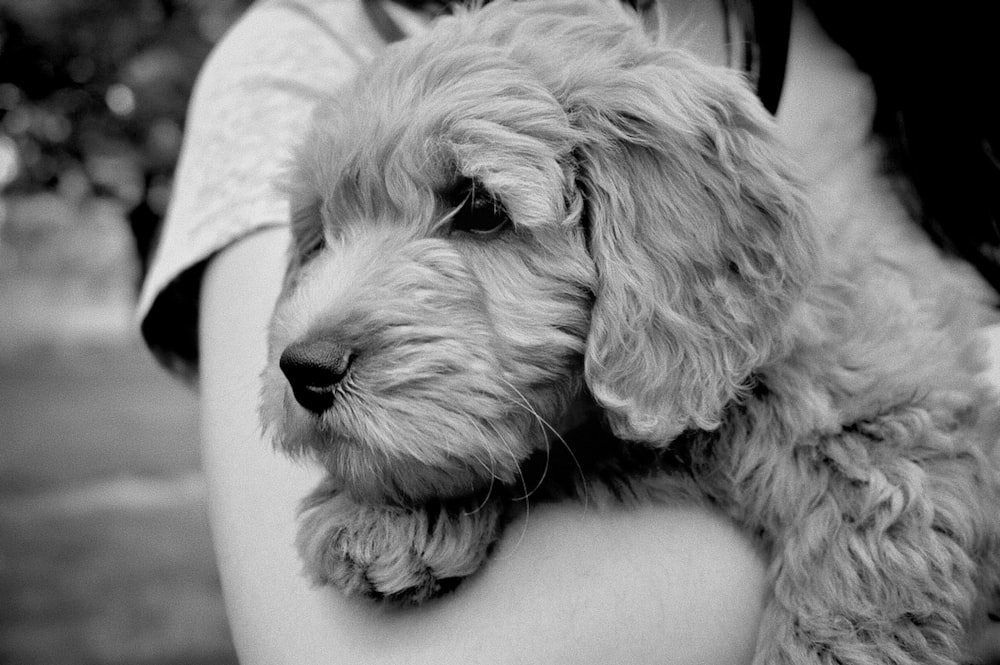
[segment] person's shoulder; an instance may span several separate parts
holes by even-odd
[[[335,83],[351,75],[384,46],[384,42],[367,17],[360,0],[264,0],[253,5],[222,38],[206,61],[200,77],[200,88],[224,88],[248,80],[258,88],[280,80],[285,86],[297,82],[312,84]]]

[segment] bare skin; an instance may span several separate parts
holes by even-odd
[[[277,454],[261,436],[257,415],[259,375],[264,364],[266,326],[280,286],[288,237],[284,229],[271,229],[240,240],[211,260],[202,291],[200,330],[203,461],[209,484],[214,539],[234,637],[242,663],[309,665],[313,663],[741,663],[751,661],[767,585],[763,560],[747,538],[720,516],[703,509],[674,506],[603,512],[572,504],[540,506],[509,527],[500,548],[483,571],[461,585],[455,594],[414,611],[389,611],[362,600],[347,599],[331,589],[309,586],[294,546],[296,505],[322,477],[320,471]],[[813,160],[822,153],[822,119],[831,113],[817,87],[830,88],[828,73],[839,66],[828,41],[797,7],[787,85],[778,119],[783,138],[802,155],[808,172],[819,174],[826,165]],[[674,27],[705,26],[691,33],[690,47],[712,62],[725,62],[718,3],[670,2]],[[971,640],[982,655],[996,651],[999,632],[994,622]]]
[[[753,652],[765,583],[763,563],[748,540],[720,516],[701,509],[663,506],[634,511],[597,511],[572,504],[538,507],[526,519],[510,525],[500,549],[482,573],[465,582],[454,595],[415,611],[387,611],[365,601],[345,598],[329,588],[312,587],[302,575],[294,547],[296,506],[321,476],[316,470],[287,460],[262,440],[256,423],[257,377],[263,365],[266,324],[283,272],[285,231],[272,229],[249,237],[213,260],[204,286],[201,337],[204,466],[209,480],[215,541],[233,631],[242,663],[433,663],[520,662],[747,663]]]

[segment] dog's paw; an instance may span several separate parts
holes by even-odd
[[[464,578],[475,572],[482,564],[500,532],[502,508],[498,501],[488,500],[482,504],[437,504],[415,508],[360,504],[343,495],[328,494],[320,501],[315,495],[303,510],[297,543],[307,574],[314,583],[333,586],[350,595],[359,595],[406,604],[417,604],[451,590]]]

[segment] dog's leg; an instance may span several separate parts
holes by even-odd
[[[443,501],[418,507],[406,507],[358,503],[336,489],[333,483],[327,482],[319,486],[303,504],[297,545],[308,575],[314,583],[333,586],[349,594],[415,604],[447,592],[480,567],[499,536],[505,511],[505,500],[499,495],[476,499]]]
[[[854,664],[955,664],[961,657],[962,641],[980,588],[997,562],[999,516],[996,506],[996,474],[973,440],[977,436],[955,419],[948,423],[925,408],[899,407],[896,412],[788,446],[777,440],[755,441],[746,438],[729,453],[728,477],[736,480],[732,504],[746,526],[765,534],[771,548],[773,594],[765,611],[758,644],[757,665],[820,663]]]

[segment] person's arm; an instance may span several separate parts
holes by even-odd
[[[479,574],[465,581],[453,595],[416,609],[389,611],[367,601],[346,599],[332,589],[311,587],[302,575],[294,546],[296,505],[320,477],[315,468],[289,461],[262,439],[257,416],[259,377],[264,361],[266,326],[282,277],[286,230],[267,230],[241,240],[212,260],[203,285],[200,338],[203,447],[215,544],[234,639],[243,665],[403,663],[661,663],[748,663],[754,648],[765,584],[764,564],[747,539],[722,517],[700,509],[665,506],[602,512],[572,504],[533,508],[529,520],[512,523],[500,548]]]

